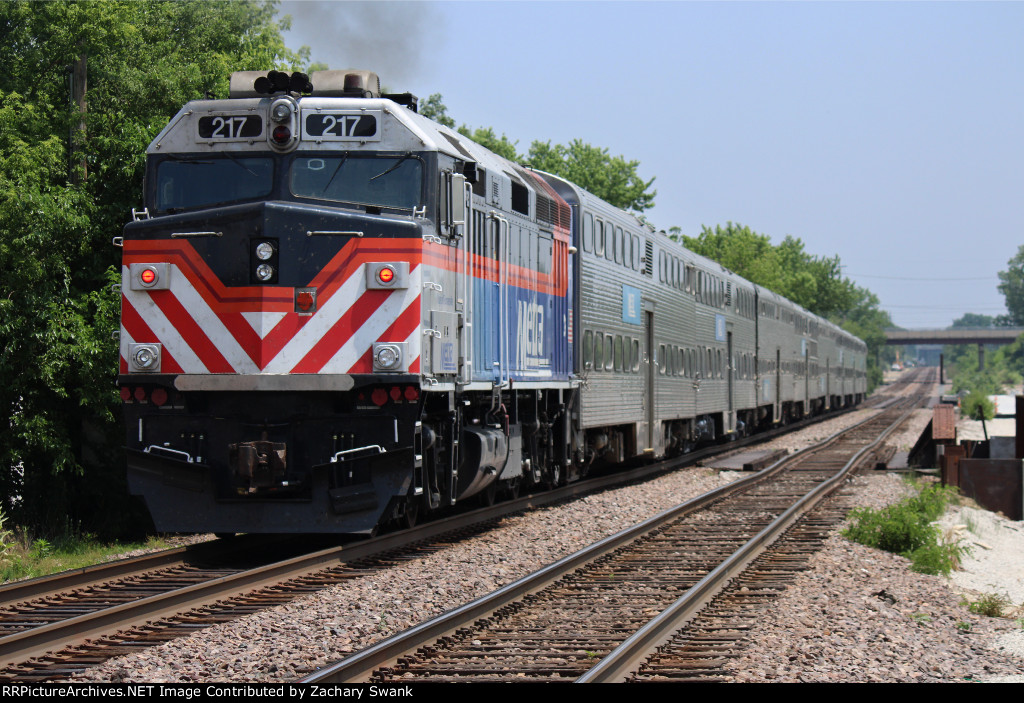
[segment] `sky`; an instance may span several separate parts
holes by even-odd
[[[659,230],[679,226],[686,235],[733,221],[779,242],[788,235],[799,238],[813,256],[839,256],[846,276],[876,294],[898,327],[943,328],[968,311],[992,316],[1005,313],[997,276],[1024,243],[1024,2],[323,2],[285,0],[279,10],[293,18],[285,39],[290,49],[309,45],[312,59],[336,68],[374,69],[387,89],[425,97],[439,92],[456,123],[503,132],[525,153],[534,140],[566,143],[576,138],[640,163],[640,176],[655,179],[655,206],[644,214]]]

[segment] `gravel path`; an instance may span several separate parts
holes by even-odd
[[[506,584],[589,543],[734,478],[734,473],[692,468],[640,485],[603,492],[569,503],[509,518],[485,533],[381,573],[359,579],[234,622],[216,626],[138,654],[111,660],[78,676],[74,680],[122,682],[289,681],[313,667],[325,665],[392,634]],[[905,559],[853,545],[835,536],[815,558],[815,566],[781,597],[757,634],[766,638],[755,654],[745,654],[735,679],[765,681],[958,680],[1018,673],[1024,660],[1012,658],[1012,622],[971,615],[943,579],[910,573]],[[901,481],[883,475],[855,479],[856,504],[883,504],[899,498],[907,490]],[[796,449],[876,412],[864,409],[772,442],[773,448]],[[957,628],[961,622],[970,624],[970,633]],[[883,590],[895,601],[873,595]],[[1024,544],[1016,543],[1016,554],[1024,554]]]

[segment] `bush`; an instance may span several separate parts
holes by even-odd
[[[1012,606],[1012,602],[1007,595],[995,593],[987,593],[980,596],[977,601],[970,601],[963,599],[961,604],[967,606],[969,610],[973,613],[990,617],[1002,617],[1006,609]]]
[[[948,576],[951,572],[959,567],[961,557],[967,549],[954,542],[945,542],[936,538],[936,542],[926,544],[914,550],[908,555],[912,562],[912,570],[919,573]]]
[[[841,533],[849,539],[869,547],[885,550],[911,559],[913,570],[921,573],[947,575],[959,565],[960,556],[967,550],[954,542],[942,540],[938,528],[930,523],[941,515],[950,501],[956,496],[954,489],[931,486],[920,491],[917,495],[881,509],[859,508],[851,511],[850,516],[852,523]]]

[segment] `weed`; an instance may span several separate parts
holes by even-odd
[[[979,535],[979,528],[973,514],[967,511],[967,509],[963,509],[961,512],[961,518],[968,531],[976,535]]]
[[[598,657],[598,654],[595,652],[587,650],[586,655],[588,659],[594,659]]]
[[[5,528],[5,523],[7,518],[2,509],[0,509],[0,567],[12,557],[11,551],[13,547],[13,533]]]
[[[851,511],[850,516],[852,521],[842,534],[853,541],[911,558],[913,570],[923,573],[947,575],[959,565],[959,559],[967,550],[951,539],[940,540],[939,529],[930,522],[942,514],[946,507],[956,496],[956,490],[933,485],[924,488],[916,495],[881,509],[859,508]]]
[[[22,530],[15,540],[8,532],[5,538],[1,521],[0,524],[0,583],[27,577],[37,577],[68,569],[74,569],[106,561],[125,552],[143,548],[166,548],[167,542],[152,538],[146,544],[132,543],[101,543],[91,534],[68,534],[53,536],[51,541],[41,538],[33,539]]]
[[[980,615],[991,617],[1002,617],[1005,609],[1012,605],[1011,601],[1006,595],[995,593],[987,593],[981,595],[978,600],[972,602],[962,597],[961,604],[966,605],[971,612]]]
[[[971,623],[964,621],[959,621],[956,625],[957,629],[963,632],[971,632]]]
[[[961,558],[969,549],[953,540],[940,540],[936,538],[934,542],[928,543],[912,551],[908,555],[912,562],[911,569],[918,573],[934,575],[948,575],[960,565]]]
[[[924,613],[916,613],[911,615],[911,619],[920,624],[931,622],[932,618],[928,615]]]
[[[54,545],[46,539],[38,538],[32,543],[31,556],[37,559],[42,559],[51,555],[54,550]]]

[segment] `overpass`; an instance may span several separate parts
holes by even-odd
[[[940,345],[951,344],[981,344],[1000,345],[1012,343],[1024,332],[1024,328],[1012,327],[1000,328],[959,328],[939,330],[904,330],[890,329],[885,332],[887,345],[936,344]]]
[[[886,330],[886,345],[915,345],[978,344],[978,370],[984,369],[984,345],[1003,345],[1012,343],[1024,332],[1024,328],[1012,327],[1000,327],[998,328],[959,328],[940,330],[902,330],[892,329]]]

